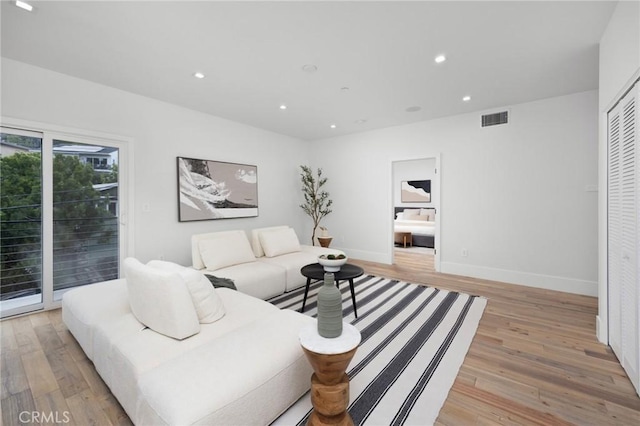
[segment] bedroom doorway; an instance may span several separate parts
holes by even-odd
[[[440,205],[440,165],[439,156],[433,157],[392,161],[392,188],[390,217],[392,225],[390,234],[392,247],[392,264],[416,268],[419,272],[438,272],[440,268],[439,259],[441,210]]]

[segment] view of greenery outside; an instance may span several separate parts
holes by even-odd
[[[41,164],[40,153],[18,152],[6,155],[7,149],[3,146],[0,164],[0,296],[2,300],[41,292],[42,271],[41,240],[41,216]],[[20,147],[40,150],[41,139],[8,135],[2,134],[2,141]]]
[[[77,156],[56,154],[53,160],[53,282],[55,290],[116,278],[118,274],[118,220],[117,216],[118,172],[116,163],[107,171],[96,171],[91,164],[85,163]],[[0,220],[1,224],[0,279],[0,299],[4,300],[41,293],[42,273],[42,256],[41,155],[32,138],[2,134],[2,142],[30,149],[5,155],[5,145],[0,160]]]

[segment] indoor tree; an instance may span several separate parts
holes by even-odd
[[[329,197],[329,193],[321,188],[327,183],[327,178],[322,176],[322,169],[318,168],[316,174],[307,166],[301,165],[301,174],[302,190],[305,200],[304,204],[299,205],[309,217],[313,220],[312,245],[315,245],[316,231],[322,218],[332,212],[331,208],[332,201]]]

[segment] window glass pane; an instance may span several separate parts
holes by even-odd
[[[41,156],[42,138],[2,132],[0,138],[0,295],[2,314],[11,314],[25,306],[42,303],[42,161]]]
[[[118,208],[118,149],[116,148],[54,140],[53,147],[53,278],[54,299],[59,299],[64,289],[106,280],[118,278],[119,250]]]

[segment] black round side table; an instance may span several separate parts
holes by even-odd
[[[357,318],[357,311],[353,279],[363,275],[365,271],[359,266],[347,263],[347,264],[341,266],[341,269],[337,272],[333,272],[337,288],[340,281],[348,280],[350,287],[353,308],[355,317]],[[301,270],[301,274],[307,278],[303,302],[300,312],[304,312],[308,292],[312,279],[317,280],[323,280],[325,272],[323,266],[317,263],[304,266]]]

